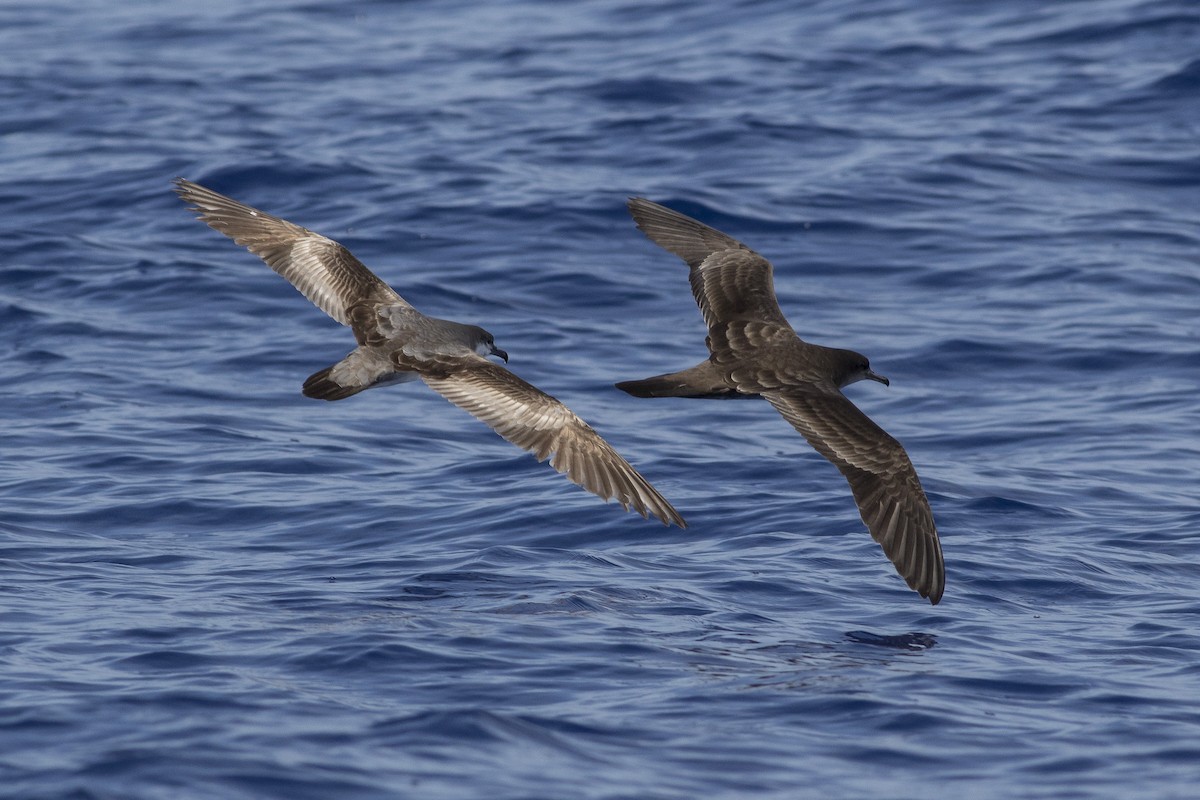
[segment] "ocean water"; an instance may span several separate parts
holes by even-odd
[[[0,495],[0,797],[37,798],[999,798],[1195,798],[1200,776],[1200,51],[1200,7],[1184,0],[752,2],[213,2],[194,5],[51,0],[0,4],[0,305],[3,426]],[[636,400],[611,384],[684,367],[704,357],[703,332],[682,264],[637,233],[622,203],[641,194],[706,220],[774,260],[780,304],[805,339],[864,351],[892,385],[856,384],[846,393],[906,446],[929,492],[946,553],[947,594],[935,608],[907,589],[862,527],[844,480],[766,404]],[[169,188],[182,175],[341,240],[423,312],[487,326],[517,373],[563,400],[600,431],[688,517],[689,529],[664,528],[581,491],[418,383],[385,388],[332,404],[301,397],[302,379],[348,352],[354,340],[249,254],[194,220]]]

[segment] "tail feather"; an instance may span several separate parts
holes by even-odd
[[[615,384],[617,388],[637,397],[679,397],[725,399],[748,397],[726,383],[722,375],[708,360],[694,367],[677,372],[656,376],[641,380],[626,381]]]
[[[343,386],[335,381],[331,376],[331,372],[338,365],[333,365],[317,372],[307,378],[303,385],[302,392],[307,397],[329,401],[344,399],[369,388],[369,384],[364,386]]]

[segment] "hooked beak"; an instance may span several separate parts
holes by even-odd
[[[508,353],[492,345],[490,351],[491,355],[499,356],[507,365],[508,361]]]
[[[865,376],[867,378],[881,383],[886,386],[890,386],[890,382],[887,378],[868,369]]]

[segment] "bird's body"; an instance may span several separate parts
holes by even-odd
[[[315,232],[240,203],[188,180],[176,179],[176,191],[207,224],[252,251],[333,319],[351,328],[358,346],[340,361],[311,375],[302,386],[305,396],[336,401],[374,387],[420,379],[444,397],[488,424],[501,436],[543,460],[552,456],[551,465],[578,485],[605,499],[615,498],[624,508],[683,527],[686,523],[674,508],[591,427],[560,402],[486,357],[496,355],[508,361],[508,354],[496,347],[492,335],[480,327],[423,315],[341,245]]]
[[[680,257],[689,265],[692,290],[706,323],[709,358],[694,367],[642,380],[617,383],[618,388],[638,397],[739,398],[763,397],[847,478],[867,527],[909,586],[936,605],[944,591],[944,567],[940,543],[929,504],[913,466],[902,446],[842,395],[841,388],[865,378],[887,384],[887,379],[871,371],[867,358],[853,351],[804,342],[787,322],[776,300],[770,262],[738,241],[694,219],[641,198],[633,198],[628,206],[639,228],[655,243]]]
[[[349,311],[349,322],[360,345],[340,362],[314,374],[304,383],[303,392],[306,396],[327,400],[341,399],[378,385],[415,380],[425,374],[443,373],[466,365],[481,366],[474,358],[484,359],[493,353],[488,334],[479,327],[427,316],[406,304],[396,304],[385,302],[357,305]]]

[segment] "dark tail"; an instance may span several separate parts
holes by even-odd
[[[346,387],[334,381],[329,375],[336,364],[317,372],[307,378],[303,385],[302,392],[307,397],[329,401],[340,400],[361,392],[370,386],[354,386]]]
[[[628,381],[617,383],[616,387],[636,397],[678,397],[724,399],[740,398],[753,396],[740,393],[725,382],[722,375],[708,360],[696,366],[679,372],[656,376],[642,380]]]

